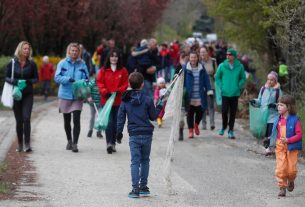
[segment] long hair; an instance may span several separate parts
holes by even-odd
[[[66,57],[70,57],[69,53],[71,48],[74,47],[75,47],[79,50],[78,59],[81,58],[81,49],[79,44],[77,43],[71,43],[67,46],[66,53]]]
[[[26,41],[21,41],[18,45],[15,51],[14,55],[19,59],[21,58],[22,53],[22,49],[24,45],[29,45],[30,53],[28,59],[31,60],[32,58],[32,48],[30,43]]]
[[[111,67],[110,58],[111,57],[115,56],[114,55],[115,53],[118,58],[117,67],[117,69],[121,69],[123,67],[122,64],[122,57],[120,51],[118,49],[114,48],[115,49],[111,49],[108,54],[106,59],[104,67],[106,68],[110,68]]]

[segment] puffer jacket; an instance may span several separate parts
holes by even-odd
[[[60,84],[58,92],[58,97],[62,99],[69,100],[76,100],[76,96],[75,98],[72,91],[72,85],[73,83],[69,81],[70,79],[79,80],[83,80],[88,79],[89,75],[87,68],[87,67],[84,61],[80,59],[78,59],[74,62],[73,63],[71,59],[72,58],[68,57],[59,62],[57,66],[57,68],[54,79],[58,84]]]
[[[29,94],[33,94],[33,83],[39,82],[38,81],[38,76],[37,67],[34,61],[30,60],[27,60],[23,68],[22,69],[20,63],[16,57],[15,56],[14,61],[14,79],[11,79],[12,69],[12,61],[10,61],[6,68],[6,72],[5,81],[11,84],[16,85],[17,85],[19,80],[26,80],[26,87],[22,90],[22,94],[25,95]]]

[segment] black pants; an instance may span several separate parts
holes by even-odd
[[[110,144],[115,145],[116,141],[117,125],[117,118],[119,107],[120,106],[112,106],[111,112],[109,118],[109,122],[105,132],[106,136],[106,140],[107,144]]]
[[[229,130],[233,130],[234,128],[235,119],[238,106],[238,98],[237,96],[233,97],[228,97],[222,96],[222,123],[223,127],[221,127],[225,130],[227,128],[228,122],[228,113],[230,114],[229,121]]]
[[[24,142],[27,146],[28,145],[30,144],[31,124],[30,122],[33,104],[33,94],[25,94],[27,95],[23,95],[22,99],[19,101],[14,101],[14,105],[13,108],[14,114],[16,121],[16,130],[18,139],[18,143],[21,147],[23,144],[23,136],[24,138]]]
[[[187,113],[187,120],[188,128],[190,129],[194,128],[194,114],[195,116],[195,123],[199,125],[199,124],[201,120],[203,115],[203,111],[201,106],[194,106],[190,105],[189,108],[188,112]]]
[[[63,114],[64,120],[64,126],[67,138],[68,141],[72,141],[71,128],[71,114],[73,114],[73,126],[74,124],[73,131],[73,144],[77,144],[78,142],[80,131],[80,119],[81,111],[74,111],[70,113],[65,113]]]

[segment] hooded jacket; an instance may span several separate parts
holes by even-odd
[[[76,96],[75,98],[72,91],[72,82],[68,81],[71,79],[77,80],[88,79],[89,75],[87,68],[87,67],[84,61],[80,59],[78,59],[74,62],[73,63],[71,59],[72,58],[68,57],[59,62],[57,66],[57,68],[54,79],[58,84],[60,84],[58,92],[58,97],[62,99],[69,100],[76,100]]]
[[[240,91],[244,85],[246,81],[246,78],[244,68],[242,64],[241,64],[239,60],[235,59],[233,63],[233,69],[230,68],[229,61],[227,60],[220,64],[216,72],[216,78],[215,76],[217,86],[221,89],[221,95],[227,97],[231,97],[240,96]]]
[[[162,106],[155,107],[152,99],[144,94],[141,90],[127,90],[122,97],[122,102],[119,109],[117,121],[117,132],[122,134],[127,115],[128,123],[128,130],[129,136],[144,135],[152,135],[153,133],[154,127],[150,121],[154,121],[162,109]]]
[[[260,89],[259,95],[257,99],[255,99],[255,104],[259,105],[261,107],[268,107],[268,105],[272,103],[276,104],[278,100],[277,93],[279,93],[279,97],[282,96],[282,91],[280,90],[280,86],[278,82],[274,87],[270,87],[266,84],[265,86]],[[270,108],[268,111],[268,116],[267,123],[274,123],[276,119],[278,116],[278,112],[276,108]],[[279,92],[276,91],[279,90]]]

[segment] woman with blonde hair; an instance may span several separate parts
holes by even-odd
[[[67,48],[66,57],[58,63],[57,68],[55,75],[55,81],[60,84],[58,92],[59,102],[59,112],[63,113],[64,121],[64,127],[66,134],[68,143],[65,150],[72,150],[72,152],[78,152],[78,147],[77,147],[80,130],[80,117],[83,104],[83,100],[79,100],[73,95],[72,88],[72,84],[77,80],[88,79],[89,75],[86,64],[80,57],[80,47],[78,43],[70,43]],[[71,123],[71,119],[73,113],[73,125],[74,123],[73,131],[73,135],[72,137]]]
[[[27,86],[21,91],[22,95],[21,100],[14,100],[13,110],[16,121],[16,129],[18,140],[18,146],[16,150],[18,152],[24,151],[25,152],[30,152],[32,151],[30,143],[31,125],[31,116],[33,104],[33,83],[38,82],[38,77],[37,68],[36,64],[32,60],[32,49],[30,43],[26,41],[23,41],[18,44],[14,54],[16,56],[10,61],[6,68],[6,75],[5,81],[16,86],[17,86],[19,81],[25,81]],[[14,72],[12,77],[12,71]]]

